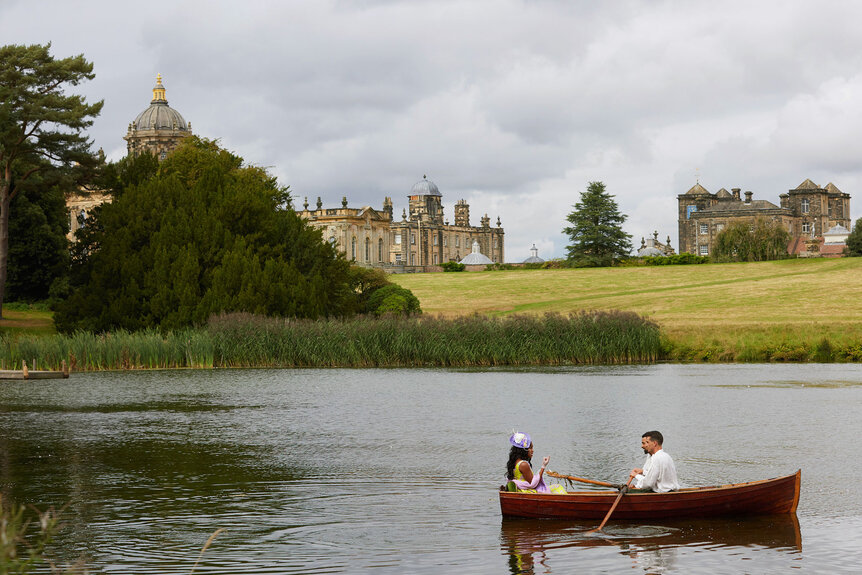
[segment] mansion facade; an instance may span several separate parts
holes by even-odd
[[[321,230],[325,240],[330,242],[350,260],[362,265],[396,271],[420,271],[452,261],[459,262],[472,252],[474,243],[478,244],[478,250],[492,262],[500,263],[504,261],[504,233],[499,216],[493,228],[487,214],[481,218],[479,227],[470,225],[470,207],[463,198],[454,205],[454,224],[444,218],[441,193],[433,182],[424,178],[413,186],[409,195],[409,210],[403,209],[400,221],[394,218],[392,199],[386,196],[381,210],[370,207],[350,208],[344,196],[341,208],[324,208],[321,199],[317,200],[316,209],[309,209],[307,198],[298,214],[312,226]]]
[[[793,239],[787,249],[794,253],[808,245],[822,243],[825,234],[837,225],[850,230],[850,195],[841,191],[832,182],[822,188],[807,178],[799,186],[780,195],[780,206],[765,200],[755,200],[751,191],[744,192],[744,199],[740,197],[740,188],[733,188],[730,193],[724,188],[713,194],[698,183],[685,193],[678,195],[679,252],[706,256],[711,254],[717,236],[728,224],[741,221],[753,224],[759,218],[778,223],[787,229]]]

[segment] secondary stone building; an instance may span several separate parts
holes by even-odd
[[[347,199],[343,196],[341,208],[324,208],[320,197],[316,203],[316,209],[309,209],[307,198],[298,214],[311,225],[322,230],[324,239],[334,244],[347,258],[363,265],[383,268],[389,271],[426,271],[445,262],[460,261],[471,253],[474,242],[478,245],[478,250],[492,262],[500,263],[504,261],[504,230],[498,217],[494,228],[487,214],[481,218],[479,227],[470,225],[470,207],[465,200],[459,200],[454,207],[454,223],[450,224],[444,216],[441,193],[432,181],[424,178],[411,187],[408,208],[403,210],[400,221],[394,218],[392,199],[386,196],[381,210],[367,206],[359,208],[348,207]]]
[[[679,253],[691,253],[705,256],[711,253],[717,235],[730,223],[741,221],[753,223],[760,217],[778,223],[787,229],[793,239],[788,249],[792,252],[803,248],[806,243],[820,243],[826,231],[837,225],[850,229],[850,195],[841,191],[832,182],[821,188],[808,178],[798,186],[780,195],[780,206],[765,200],[755,200],[751,191],[744,192],[744,199],[740,197],[740,188],[733,188],[730,193],[724,188],[713,194],[698,183],[685,193],[678,195]]]

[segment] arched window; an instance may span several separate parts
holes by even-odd
[[[365,261],[368,262],[371,260],[370,253],[370,238],[365,237]]]
[[[383,262],[383,241],[381,237],[378,241],[378,260],[379,262]]]
[[[351,257],[354,261],[356,258],[356,239],[354,236],[351,241]]]

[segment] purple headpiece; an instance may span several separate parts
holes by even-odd
[[[525,449],[529,449],[532,444],[531,438],[528,433],[520,432],[513,432],[512,436],[508,439],[513,446]]]

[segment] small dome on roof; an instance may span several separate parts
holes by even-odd
[[[638,250],[637,255],[640,257],[665,257],[666,254],[658,248],[654,247],[645,247]]]
[[[480,253],[480,247],[477,241],[474,239],[472,246],[472,252],[463,258],[459,263],[468,265],[485,264],[493,264],[494,262],[486,256]]]
[[[544,263],[544,260],[538,256],[538,248],[533,244],[531,248],[531,256],[523,261],[523,263]]]
[[[179,112],[169,106],[165,96],[166,91],[162,83],[160,74],[158,74],[156,86],[153,89],[153,99],[149,107],[139,114],[135,119],[131,127],[137,130],[170,129],[176,129],[185,131],[189,130],[188,124]]]
[[[436,196],[441,196],[438,187],[431,181],[426,178],[428,177],[423,175],[423,179],[416,183],[412,188],[410,194],[412,196],[427,195]]]

